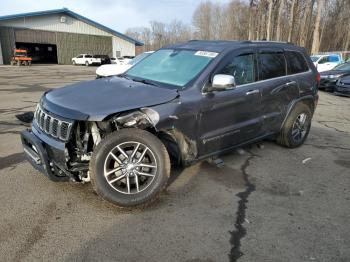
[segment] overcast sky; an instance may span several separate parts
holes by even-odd
[[[1,0],[0,16],[20,13],[62,8],[64,7],[111,28],[118,31],[123,32],[130,27],[149,26],[149,21],[155,20],[167,23],[174,19],[177,19],[190,24],[192,20],[192,14],[197,5],[202,0]],[[221,0],[218,2],[226,2],[229,0]]]

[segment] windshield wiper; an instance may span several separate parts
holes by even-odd
[[[155,83],[145,79],[131,79],[132,81],[137,82],[138,82],[149,85],[157,86]]]

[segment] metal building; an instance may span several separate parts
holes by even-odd
[[[71,58],[79,54],[87,53],[90,54],[109,55],[111,57],[130,56],[134,56],[136,46],[142,46],[142,43],[123,34],[113,30],[65,8],[61,9],[4,16],[0,16],[0,64],[9,64],[12,53],[14,48],[23,48],[27,49],[34,62],[66,64],[71,64]]]

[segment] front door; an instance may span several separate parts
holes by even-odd
[[[236,52],[229,54],[212,74],[225,74],[235,76],[236,87],[232,89],[223,91],[213,91],[203,94],[203,101],[200,112],[199,136],[201,145],[199,144],[200,154],[208,154],[225,149],[249,140],[260,135],[262,123],[260,112],[261,100],[261,96],[258,84],[255,83],[256,77],[256,55],[254,49],[247,49]]]

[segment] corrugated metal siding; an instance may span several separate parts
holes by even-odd
[[[71,64],[71,59],[79,54],[85,53],[98,54],[102,54],[112,56],[113,51],[112,44],[112,37],[108,36],[103,36],[80,34],[73,33],[53,32],[37,30],[21,29],[16,29],[5,27],[0,27],[0,38],[2,49],[4,64],[9,64],[12,54],[12,50],[15,46],[15,42],[35,43],[46,44],[56,44],[57,48],[58,64]]]
[[[3,63],[5,64],[9,64],[12,54],[13,51],[12,51],[15,46],[14,30],[11,28],[4,27],[0,27],[0,38],[2,49]]]
[[[10,20],[4,21],[0,21],[0,26],[3,26],[19,28],[25,28],[37,30],[72,33],[91,35],[106,36],[113,37],[113,55],[114,57],[117,51],[121,51],[122,56],[135,56],[135,45],[123,39],[113,35],[98,28],[84,22],[76,19],[65,14],[53,14],[51,15],[45,15],[33,17],[29,17]],[[63,16],[67,18],[65,23],[61,23],[61,17]]]
[[[78,34],[57,32],[57,39],[58,61],[59,64],[71,64],[71,59],[79,54],[85,53],[98,54],[103,54],[111,56],[112,54],[112,42],[111,37],[103,36],[98,36]]]
[[[16,42],[34,43],[45,44],[56,44],[56,34],[55,32],[41,31],[37,30],[19,29],[15,29],[15,36]]]
[[[113,46],[113,57],[117,57],[116,56],[117,51],[120,51],[121,56],[135,56],[135,45],[130,45],[130,43],[124,40],[113,36],[112,38]]]
[[[12,20],[0,21],[1,26],[15,27],[24,28],[35,29],[49,31],[55,31],[73,33],[88,34],[108,36],[111,36],[111,34],[93,26],[69,16],[64,14],[54,14],[50,15],[46,15],[30,17],[14,19]],[[66,23],[61,23],[61,18],[63,15],[66,19]]]
[[[4,64],[3,63],[3,57],[2,53],[1,40],[0,43],[0,65]]]

